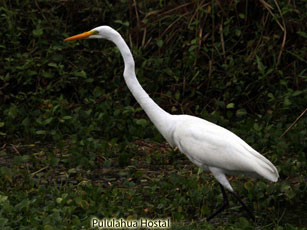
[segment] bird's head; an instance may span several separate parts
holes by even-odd
[[[64,41],[69,41],[83,39],[104,39],[111,40],[114,36],[118,34],[118,32],[108,26],[99,26],[87,32],[82,33],[71,37],[66,38]]]

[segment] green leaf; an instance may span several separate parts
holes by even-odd
[[[178,100],[180,99],[180,92],[178,91],[176,91],[175,95],[175,99]]]
[[[250,192],[254,189],[254,185],[250,182],[247,182],[244,184],[244,188],[248,191]]]
[[[59,66],[55,63],[48,63],[48,66],[57,68]]]
[[[121,25],[125,25],[123,26],[129,27],[130,24],[129,21],[113,20],[115,21],[113,22],[120,24]]]
[[[238,109],[236,112],[236,116],[241,117],[245,116],[247,113],[246,109],[242,108],[243,109]]]
[[[240,37],[241,33],[241,30],[237,29],[235,31],[236,36],[239,37]]]
[[[246,18],[244,17],[246,16],[242,13],[239,13],[239,17],[242,19]]]
[[[0,203],[2,203],[8,200],[8,196],[2,195],[0,193]]]
[[[9,219],[2,217],[0,217],[0,226],[2,227],[6,227],[9,220]],[[12,229],[10,228],[4,228],[7,229]]]
[[[72,116],[65,116],[61,118],[64,120],[69,120],[73,118]]]
[[[59,204],[61,204],[63,200],[61,197],[57,197],[59,198],[56,198],[56,202]]]
[[[290,98],[285,97],[284,101],[284,105],[287,106],[291,105],[292,104],[290,100],[288,99]]]
[[[285,192],[285,193],[291,190],[291,186],[289,184],[285,183],[284,182],[281,186],[280,190],[283,192]]]
[[[300,90],[295,90],[297,91],[293,91],[295,92],[291,95],[295,97],[296,96],[298,96],[302,94],[304,92]]]
[[[51,123],[53,121],[53,117],[49,117],[51,118],[46,118],[48,119],[44,120],[44,124],[46,125]]]
[[[41,135],[45,135],[46,133],[46,131],[44,130],[40,130],[36,131],[36,134]]]
[[[157,41],[157,45],[160,49],[163,45],[163,39],[162,41],[161,39]]]
[[[275,98],[273,94],[272,93],[268,93],[268,97],[272,99],[274,99]]]
[[[259,71],[263,74],[264,74],[265,68],[265,67],[261,61],[261,59],[257,56],[256,55],[257,66]]]
[[[48,79],[53,78],[54,75],[52,74],[54,73],[48,72],[43,71],[42,74],[43,77],[46,78],[50,78]]]
[[[148,123],[147,120],[143,119],[136,119],[135,122],[136,124],[142,126],[143,128],[147,126]]]
[[[76,76],[79,77],[86,78],[87,75],[85,71],[77,71],[73,73],[75,77]]]
[[[304,38],[307,38],[307,33],[303,31],[297,31],[296,33]]]
[[[43,230],[54,230],[54,227],[52,225],[46,224],[48,225],[44,225]]]
[[[43,33],[43,29],[41,28],[36,28],[36,29],[32,31],[32,32],[35,37],[40,37]]]
[[[231,109],[235,107],[235,104],[234,103],[230,103],[226,105],[227,110],[228,109]]]
[[[11,106],[9,108],[8,113],[8,117],[12,119],[15,119],[18,113],[18,110],[16,105],[15,104],[11,104]]]

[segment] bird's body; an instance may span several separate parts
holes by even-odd
[[[172,134],[175,146],[177,146],[181,152],[185,154],[192,162],[205,171],[211,172],[218,181],[226,188],[233,193],[233,190],[228,181],[223,175],[235,175],[242,173],[255,177],[263,177],[272,181],[277,181],[278,172],[272,163],[256,151],[239,137],[230,131],[222,127],[197,117],[185,115],[178,115],[176,118],[176,125]]]
[[[233,193],[235,193],[225,175],[234,175],[241,173],[251,176],[258,177],[262,177],[274,182],[279,178],[278,172],[274,165],[267,159],[255,150],[239,137],[230,131],[222,127],[200,118],[188,115],[172,115],[160,108],[149,96],[140,85],[135,74],[135,65],[133,57],[130,50],[124,40],[119,33],[110,27],[106,26],[100,26],[88,32],[65,39],[66,41],[87,38],[102,38],[112,41],[119,49],[124,60],[125,67],[123,76],[129,89],[135,98],[159,131],[172,147],[176,147],[189,158],[192,162],[205,171],[211,172],[221,185]],[[225,194],[222,187],[223,195]],[[213,215],[214,216],[221,210]]]

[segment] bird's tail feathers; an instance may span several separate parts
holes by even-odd
[[[254,157],[255,162],[257,163],[254,169],[258,175],[259,175],[264,178],[273,182],[275,182],[278,180],[279,176],[278,170],[276,168],[267,158],[262,155],[252,148],[248,148],[248,150]]]

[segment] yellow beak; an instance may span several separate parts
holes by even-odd
[[[66,38],[64,41],[70,41],[74,40],[85,39],[92,35],[96,33],[97,32],[93,30],[91,31],[85,32],[77,35]]]

